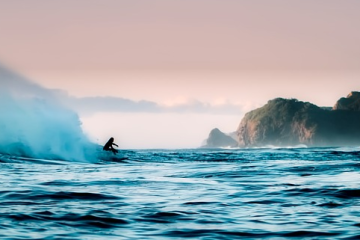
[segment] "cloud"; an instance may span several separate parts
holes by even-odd
[[[170,105],[168,104],[161,104],[153,101],[143,100],[139,101],[118,97],[101,96],[87,97],[78,97],[70,96],[66,91],[58,89],[47,89],[27,79],[19,74],[15,73],[0,64],[0,71],[1,75],[0,82],[3,91],[7,91],[20,97],[31,97],[40,99],[45,98],[49,101],[55,102],[59,101],[67,107],[81,115],[90,115],[101,112],[143,113],[188,113],[230,115],[242,115],[248,108],[248,106],[240,104],[235,104],[225,100],[220,101],[216,101],[213,103],[203,102],[195,99],[189,100],[183,99]]]
[[[86,97],[80,98],[69,96],[65,92],[58,91],[57,94],[65,104],[81,115],[89,115],[101,112],[143,113],[189,113],[229,115],[239,115],[243,114],[247,107],[237,104],[226,102],[219,104],[213,104],[196,100],[189,100],[183,103],[169,106],[170,105],[164,105],[151,101],[144,100],[138,101],[117,97]]]
[[[115,97],[88,97],[80,98],[70,97],[64,101],[74,110],[80,114],[90,114],[98,112],[159,112],[160,109],[157,103],[149,101],[141,100],[143,101],[135,101],[123,98]]]
[[[224,103],[220,104],[214,104],[203,102],[196,100],[190,100],[185,103],[168,107],[161,108],[165,111],[183,113],[197,113],[218,114],[232,115],[234,114],[238,115],[242,114],[244,108],[240,105],[233,104],[229,102]]]

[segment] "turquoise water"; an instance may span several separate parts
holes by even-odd
[[[22,158],[4,155],[0,156],[0,173],[1,177],[0,198],[0,239],[7,239],[260,239],[360,239],[360,148],[295,148],[279,149],[232,149],[147,150],[122,151],[118,158],[127,158],[122,160],[116,159],[95,163],[77,163],[73,162]]]

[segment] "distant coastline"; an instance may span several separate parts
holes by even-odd
[[[340,99],[335,103],[334,107],[320,107],[308,102],[303,102],[296,99],[291,99],[277,98],[269,101],[262,107],[246,113],[235,132],[231,134],[226,134],[217,129],[211,131],[204,147],[261,147],[269,145],[278,146],[288,146],[305,145],[311,147],[344,146],[360,146],[360,92],[353,91],[346,97]]]

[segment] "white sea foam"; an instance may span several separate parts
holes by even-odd
[[[241,149],[240,147],[227,146],[225,147],[220,147],[220,149],[230,150]]]
[[[260,147],[250,147],[252,148],[256,148],[263,149],[261,148],[271,149],[275,149],[286,148],[290,149],[295,148],[308,148],[308,146],[304,144],[297,144],[299,145],[287,146],[281,146],[271,145],[267,145]]]

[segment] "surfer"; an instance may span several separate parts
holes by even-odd
[[[118,148],[118,146],[115,142],[114,144],[114,139],[112,136],[104,146],[103,149],[105,151],[112,151],[114,154],[118,153],[118,150],[113,147],[113,145],[117,146]]]

